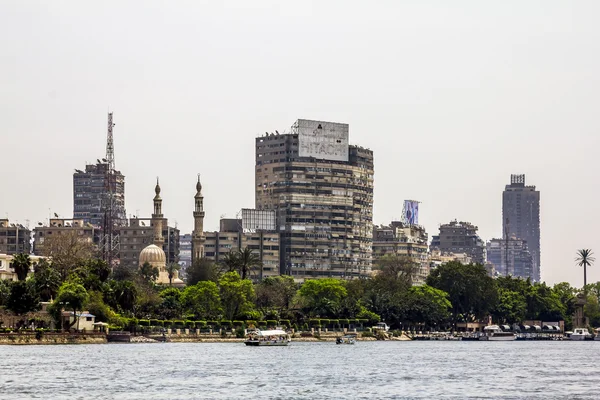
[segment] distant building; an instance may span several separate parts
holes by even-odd
[[[109,185],[107,179],[109,166],[108,162],[98,160],[97,164],[90,164],[85,166],[85,171],[77,170],[73,175],[73,187],[74,209],[73,213],[74,219],[81,219],[86,223],[90,223],[96,227],[99,227],[103,225],[104,214],[103,203],[106,202]],[[124,181],[124,175],[119,171],[114,171],[113,177],[111,181],[114,203],[114,224],[117,226],[126,224],[125,201],[124,190],[125,186]]]
[[[493,239],[487,242],[487,259],[493,266],[498,275],[505,276],[512,276],[524,278],[533,278],[534,274],[534,269],[533,258],[528,248],[526,241],[512,236],[508,240],[502,239]]]
[[[428,235],[423,227],[416,225],[408,225],[399,221],[393,221],[387,226],[376,226],[373,230],[373,263],[376,264],[378,259],[386,255],[394,255],[408,257],[418,264],[419,268],[416,274],[413,278],[413,284],[418,285],[424,284],[430,268],[428,258]]]
[[[192,234],[185,234],[180,236],[180,246],[179,259],[179,263],[182,267],[182,270],[184,270],[191,265],[192,261]]]
[[[485,243],[477,234],[478,227],[468,222],[459,222],[455,220],[447,224],[440,225],[440,230],[439,235],[432,237],[431,250],[439,250],[443,253],[464,253],[468,255],[474,263],[484,264],[486,260],[486,250]]]
[[[345,124],[300,119],[295,122],[288,134],[269,134],[256,138],[255,192],[257,209],[275,211],[277,229],[281,235],[281,273],[290,275],[298,281],[310,278],[330,277],[347,278],[370,275],[372,263],[372,233],[374,160],[372,150],[349,145],[349,126]]]
[[[37,226],[34,230],[34,254],[45,256],[45,242],[51,238],[60,235],[70,233],[74,233],[78,235],[79,240],[86,241],[95,245],[98,245],[101,233],[100,229],[89,223],[85,223],[83,219],[77,219],[51,218],[48,225]]]
[[[18,279],[17,275],[14,270],[12,266],[13,255],[9,255],[0,253],[0,280],[4,280],[17,281]],[[32,275],[34,271],[34,265],[45,257],[33,256],[29,256],[32,263],[30,270],[29,275]]]
[[[455,261],[465,265],[471,264],[472,260],[470,256],[465,253],[459,253],[443,252],[438,249],[432,249],[429,256],[430,269],[432,270],[443,264]]]
[[[0,253],[9,254],[7,255],[22,253],[28,254],[31,253],[31,231],[26,227],[17,223],[12,223],[7,219],[0,219]]]
[[[280,260],[279,233],[275,231],[257,230],[252,230],[244,231],[242,227],[243,223],[243,219],[220,219],[220,232],[204,232],[205,240],[204,248],[205,252],[204,257],[217,263],[222,262],[225,256],[232,251],[249,248],[258,256],[262,263],[262,268],[254,273],[252,278],[258,280],[271,276],[276,276],[280,274],[279,264]]]
[[[530,276],[533,281],[539,281],[541,277],[540,229],[540,192],[536,190],[536,186],[525,186],[525,175],[511,175],[511,181],[510,185],[506,185],[503,195],[503,213],[502,217],[503,235],[503,239],[514,237],[526,241],[533,260],[533,269]]]
[[[120,240],[119,255],[120,265],[131,267],[137,267],[139,259],[140,252],[147,246],[154,243],[154,227],[152,222],[152,218],[131,218],[126,226],[117,227],[116,232],[119,236]],[[167,263],[179,262],[180,246],[179,228],[168,226],[168,218],[162,218],[162,238],[163,236],[162,248],[166,256]]]

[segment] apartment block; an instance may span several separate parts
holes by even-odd
[[[23,225],[16,223],[12,223],[7,219],[0,219],[0,253],[9,255],[21,253],[25,253],[27,254],[31,253],[31,230]]]
[[[447,224],[440,225],[439,231],[439,235],[433,236],[431,244],[431,250],[438,250],[443,253],[465,253],[474,263],[485,264],[486,260],[486,247],[484,241],[477,235],[478,227],[468,222],[459,222],[455,220]]]

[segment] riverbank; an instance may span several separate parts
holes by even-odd
[[[106,335],[102,334],[81,334],[59,333],[52,333],[36,334],[35,332],[27,333],[20,332],[18,333],[8,333],[0,334],[0,345],[46,345],[69,344],[103,344],[107,343]]]

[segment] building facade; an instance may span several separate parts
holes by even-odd
[[[526,279],[534,277],[534,269],[533,258],[528,248],[526,241],[516,238],[514,235],[507,239],[493,239],[487,242],[487,259],[489,263],[493,264],[495,272],[501,276],[512,276]]]
[[[21,253],[30,254],[31,252],[31,230],[21,224],[15,223],[10,223],[9,219],[0,219],[0,253],[9,255]]]
[[[241,250],[245,248],[249,248],[258,256],[262,263],[262,267],[250,275],[252,279],[259,280],[271,276],[276,276],[280,274],[279,261],[280,263],[280,254],[279,233],[275,231],[267,231],[263,230],[251,231],[244,231],[242,227],[244,223],[239,219],[220,219],[220,232],[204,232],[205,239],[204,248],[205,250],[204,257],[216,263],[222,262],[225,256],[232,251]]]
[[[503,207],[502,221],[503,231],[503,239],[514,237],[526,241],[529,250],[533,259],[533,270],[530,276],[534,281],[539,281],[541,277],[540,227],[540,192],[536,190],[536,186],[526,186],[525,181],[525,175],[511,175],[511,184],[505,186],[502,199]]]
[[[288,134],[267,134],[256,139],[256,158],[255,181],[256,209],[275,211],[277,228],[280,234],[280,263],[281,273],[290,275],[299,281],[312,278],[327,277],[347,278],[370,275],[372,263],[372,225],[374,164],[372,151],[361,147],[348,145],[348,125],[321,121],[297,120]]]
[[[89,223],[85,223],[83,219],[75,219],[51,218],[48,225],[37,226],[34,230],[34,243],[33,250],[35,255],[41,256],[50,255],[45,253],[45,242],[51,238],[61,235],[69,234],[76,234],[81,241],[85,241],[93,244],[97,246],[99,244],[101,235],[101,230]]]
[[[180,242],[179,263],[182,267],[182,271],[186,271],[184,270],[191,265],[192,261],[192,234],[184,234],[180,236]]]
[[[395,255],[403,257],[408,257],[418,265],[418,269],[413,278],[413,285],[420,285],[424,284],[430,269],[428,251],[428,235],[423,227],[416,225],[409,225],[399,221],[393,221],[387,226],[375,226],[373,232],[373,263],[376,264],[378,259],[386,255]]]
[[[126,224],[125,197],[124,193],[125,189],[124,176],[120,171],[114,171],[113,175],[109,178],[108,170],[110,166],[108,162],[98,160],[97,164],[90,164],[86,166],[84,171],[76,170],[73,176],[73,198],[74,204],[73,213],[74,219],[81,219],[86,223],[90,223],[96,227],[103,226],[104,214],[103,204],[107,201],[108,196],[109,180],[112,187],[113,199],[113,212],[114,224],[118,226]]]
[[[486,249],[484,241],[477,235],[478,227],[468,222],[459,222],[455,220],[447,224],[440,225],[440,230],[439,235],[432,237],[431,250],[438,250],[442,253],[465,253],[474,263],[485,264],[486,260]]]
[[[138,266],[140,252],[149,245],[154,243],[154,226],[151,218],[131,218],[126,226],[118,227],[117,231],[120,240],[119,255],[119,264],[129,267],[134,267]],[[167,263],[179,262],[180,246],[180,233],[178,228],[168,226],[168,219],[162,218],[161,224],[162,236],[163,240],[161,245],[166,257]]]
[[[0,280],[18,281],[17,275],[12,266],[13,255],[4,254],[0,252]],[[34,265],[45,257],[33,256],[29,256],[32,264],[28,276],[32,275],[34,271]]]

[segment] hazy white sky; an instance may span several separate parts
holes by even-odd
[[[598,128],[600,52],[600,1],[372,1],[225,2],[209,1],[105,1],[101,2],[0,0],[0,188],[0,216],[33,225],[48,218],[49,209],[65,217],[73,216],[72,172],[104,156],[107,110],[114,111],[116,165],[126,176],[126,213],[150,216],[155,178],[160,175],[164,214],[184,232],[191,232],[196,173],[202,174],[207,230],[217,230],[220,215],[232,217],[243,207],[254,207],[254,138],[261,133],[287,129],[298,117],[349,123],[351,142],[375,150],[375,224],[385,223],[401,215],[403,198],[421,200],[421,219],[431,236],[440,224],[456,218],[478,224],[483,239],[501,236],[501,193],[512,173],[523,173],[541,192],[542,278],[550,283],[565,281],[582,285],[582,270],[574,265],[575,249],[587,247],[600,251]],[[600,280],[600,262],[588,272],[589,281]]]

